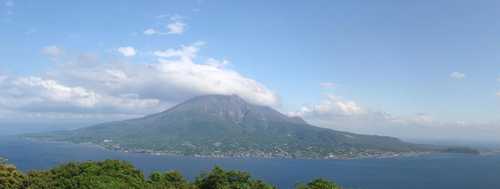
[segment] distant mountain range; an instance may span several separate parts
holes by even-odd
[[[434,151],[438,149],[404,142],[396,138],[383,136],[363,135],[312,126],[299,117],[289,117],[269,107],[250,104],[238,96],[214,95],[208,95],[193,98],[163,112],[135,119],[105,123],[85,128],[74,130],[31,135],[28,137],[58,141],[67,141],[77,143],[94,143],[111,149],[134,152],[214,157],[266,157],[299,158],[348,158],[397,156],[399,155]]]

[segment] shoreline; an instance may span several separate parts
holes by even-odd
[[[423,151],[419,152],[415,151],[411,152],[386,152],[378,154],[370,154],[354,156],[344,156],[316,157],[299,157],[289,156],[257,155],[247,152],[243,152],[239,155],[210,154],[198,154],[188,155],[177,153],[144,149],[133,149],[115,148],[114,147],[96,143],[88,142],[77,143],[68,141],[60,141],[41,139],[19,136],[15,136],[13,137],[31,141],[53,143],[58,143],[76,145],[87,145],[104,150],[124,153],[137,154],[142,154],[154,156],[161,156],[184,157],[192,158],[213,159],[277,159],[310,160],[352,160],[375,159],[389,159],[406,158],[423,156],[435,154],[460,154],[465,155],[488,156],[500,154],[500,150],[483,151],[478,154],[458,153],[435,151]]]
[[[38,139],[27,137],[22,137],[17,136],[18,138],[27,140],[32,141],[41,142],[56,143],[78,145],[86,145],[105,150],[124,153],[137,154],[142,154],[154,156],[162,156],[185,157],[193,158],[212,159],[276,159],[309,160],[351,160],[374,159],[392,159],[423,156],[434,154],[439,154],[442,152],[434,152],[430,151],[420,152],[387,152],[379,154],[371,154],[355,156],[343,156],[315,157],[300,157],[288,156],[266,155],[257,155],[246,152],[242,153],[239,155],[210,154],[199,154],[187,155],[179,153],[168,152],[162,151],[158,151],[147,149],[135,149],[113,148],[112,146],[108,146],[96,143],[88,142],[78,143],[67,141],[59,141]]]

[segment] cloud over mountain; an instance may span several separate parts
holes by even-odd
[[[67,60],[63,63],[53,65],[46,73],[34,76],[0,75],[0,109],[18,112],[63,112],[86,113],[133,114],[145,114],[162,110],[188,98],[195,96],[207,94],[236,94],[253,103],[274,106],[280,103],[276,94],[260,83],[239,73],[235,70],[224,67],[227,61],[210,58],[203,60],[197,60],[197,54],[203,44],[199,42],[171,49],[161,50],[154,53],[157,58],[150,63],[143,64],[118,61],[102,61],[95,56],[84,55]],[[51,46],[49,52],[55,52]]]

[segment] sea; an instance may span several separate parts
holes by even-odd
[[[8,158],[10,163],[15,164],[17,168],[24,171],[48,169],[66,162],[77,161],[116,159],[128,161],[143,171],[146,175],[154,171],[160,171],[177,170],[183,173],[188,179],[193,179],[202,172],[208,171],[216,165],[231,170],[241,170],[249,172],[256,178],[261,179],[278,187],[286,189],[293,188],[297,183],[310,181],[315,178],[323,178],[332,180],[349,189],[474,189],[500,189],[500,155],[435,154],[410,157],[402,157],[382,159],[334,160],[275,159],[203,158],[176,156],[162,156],[146,154],[129,153],[107,150],[97,146],[88,144],[74,144],[55,142],[47,142],[28,140],[13,136],[0,136],[0,156]]]

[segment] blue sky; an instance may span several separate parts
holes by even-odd
[[[378,127],[370,127],[365,118],[383,114],[391,120],[411,120],[412,125],[446,125],[439,128],[454,129],[458,127],[494,129],[499,134],[500,97],[500,56],[500,1],[475,1],[444,0],[432,1],[244,1],[216,1],[204,0],[182,1],[83,1],[79,2],[59,1],[46,2],[39,1],[3,0],[0,6],[0,73],[9,77],[4,87],[17,93],[4,94],[5,99],[22,96],[28,99],[49,100],[44,103],[21,105],[3,102],[4,115],[44,114],[44,112],[65,113],[76,106],[78,114],[97,113],[129,114],[112,105],[131,93],[143,101],[137,102],[142,105],[158,100],[158,109],[165,108],[180,101],[185,97],[208,93],[236,93],[252,101],[274,106],[283,112],[301,116],[322,126],[378,134],[395,134]],[[208,89],[196,80],[184,80],[181,76],[167,79],[165,87],[155,86],[166,92],[144,91],[149,87],[139,86],[109,90],[102,89],[95,83],[107,81],[78,80],[79,73],[105,67],[115,71],[126,67],[130,72],[123,71],[126,75],[134,74],[134,66],[156,64],[158,59],[175,57],[181,59],[182,55],[157,56],[154,52],[181,49],[182,46],[195,48],[196,54],[188,63],[206,64],[210,58],[220,63],[227,61],[220,73],[241,82],[222,84],[222,89]],[[75,95],[65,93],[64,100],[54,98],[54,89],[46,86],[48,80],[69,89],[82,88],[114,100],[99,110],[85,98],[82,103],[65,107],[64,103]],[[332,122],[345,123],[338,118],[365,119],[361,123],[327,124]],[[133,48],[133,55],[125,56],[119,50],[120,46]],[[203,76],[212,69],[203,67],[196,71]],[[26,86],[19,88],[19,80],[27,79]],[[178,67],[168,66],[168,73],[174,72]],[[29,88],[42,87],[46,92],[36,89],[33,93]],[[85,65],[71,66],[75,61]],[[256,81],[248,86],[247,80]],[[148,72],[136,72],[140,76]],[[393,125],[384,122],[379,125]],[[141,82],[149,86],[153,83]],[[221,78],[209,75],[216,80]]]

